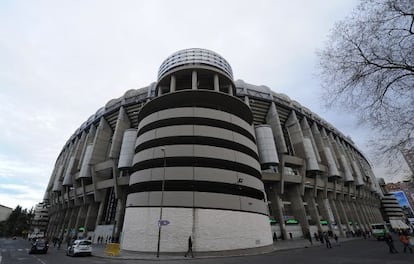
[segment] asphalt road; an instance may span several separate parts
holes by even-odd
[[[414,254],[406,253],[402,253],[402,247],[400,241],[394,241],[399,254],[390,254],[384,241],[368,240],[359,239],[343,243],[339,246],[334,245],[332,249],[328,249],[322,246],[292,250],[280,251],[264,255],[237,257],[211,258],[200,258],[181,260],[119,260],[94,257],[76,257],[74,258],[66,256],[63,249],[58,250],[52,247],[47,254],[35,255],[29,255],[28,252],[30,245],[28,241],[21,239],[13,240],[0,238],[0,264],[60,264],[79,263],[98,264],[109,263],[113,264],[130,263],[144,263],[148,264],[164,262],[170,264],[182,263],[201,264],[213,264],[222,263],[227,264],[240,263],[244,263],[248,264],[252,263],[269,264],[281,263],[290,264],[302,263],[311,264],[376,264],[391,264],[414,263]]]

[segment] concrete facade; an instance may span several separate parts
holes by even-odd
[[[79,233],[79,227],[85,227],[85,234],[96,240],[98,236],[119,240],[123,249],[132,251],[155,252],[157,247],[159,219],[168,220],[168,225],[162,226],[160,252],[182,252],[186,250],[188,235],[194,239],[194,251],[204,252],[262,248],[271,245],[273,232],[282,238],[301,237],[307,232],[330,231],[339,235],[358,229],[369,231],[370,223],[383,222],[380,211],[382,192],[367,160],[351,140],[317,115],[283,94],[273,92],[268,87],[251,85],[239,80],[234,82],[231,68],[227,61],[214,52],[201,49],[187,49],[173,54],[161,64],[157,81],[147,87],[128,91],[121,97],[110,101],[78,128],[64,146],[57,160],[44,197],[50,205],[50,217],[48,235],[66,237]]]

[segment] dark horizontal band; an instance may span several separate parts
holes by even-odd
[[[156,98],[146,103],[138,114],[138,120],[139,122],[149,115],[162,110],[184,107],[196,107],[214,109],[235,115],[244,120],[249,124],[252,124],[253,120],[253,116],[249,107],[242,101],[236,97],[225,94],[212,91],[202,90],[183,90],[168,94]]]
[[[166,180],[164,186],[164,191],[174,191],[203,192],[214,193],[227,194],[247,197],[259,200],[264,200],[264,193],[260,190],[250,187],[242,185],[233,184],[220,182],[206,181],[180,180]],[[154,191],[162,191],[162,181],[147,181],[133,184],[129,188],[129,193],[149,192]]]
[[[138,136],[148,131],[159,128],[164,127],[179,125],[205,125],[205,126],[221,128],[235,132],[240,134],[246,137],[255,143],[255,139],[253,135],[248,131],[237,125],[224,121],[215,119],[198,117],[180,117],[178,118],[173,118],[165,119],[153,122],[141,128],[138,132]]]
[[[212,158],[196,157],[191,156],[189,157],[165,157],[165,167],[198,167],[215,168],[222,169],[244,173],[255,177],[261,180],[261,172],[254,168],[244,164],[232,161]],[[164,165],[164,158],[156,158],[154,159],[146,160],[141,162],[135,163],[132,168],[132,172],[148,169],[155,168],[162,168]]]
[[[241,152],[251,157],[259,162],[259,158],[257,153],[244,145],[231,141],[212,137],[194,136],[174,136],[168,137],[159,138],[147,141],[142,143],[135,148],[135,153],[146,149],[153,148],[170,145],[199,145],[219,147],[233,150]]]
[[[207,209],[216,210],[229,211],[240,212],[253,213],[257,214],[264,215],[268,216],[268,214],[266,213],[250,210],[239,210],[227,208],[222,208],[199,206],[195,207],[189,206],[173,206],[163,205],[163,208],[188,208]],[[140,206],[134,205],[127,205],[126,208],[159,208],[159,206],[146,206],[138,205]]]

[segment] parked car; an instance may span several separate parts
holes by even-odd
[[[47,242],[43,240],[38,240],[34,242],[33,242],[30,251],[29,249],[29,254],[35,254],[39,253],[42,254],[46,254],[49,246]]]
[[[92,254],[92,242],[91,240],[87,240],[79,239],[81,240],[77,240],[73,241],[71,245],[67,248],[66,253],[67,256],[73,256],[84,255],[91,256]]]

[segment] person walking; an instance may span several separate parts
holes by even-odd
[[[407,248],[409,249],[410,253],[413,253],[413,250],[409,244],[409,240],[407,235],[405,231],[404,231],[400,233],[399,240],[402,242],[403,246],[403,252],[405,253],[407,252]]]
[[[338,247],[339,246],[339,242],[338,239],[339,239],[337,235],[338,234],[334,234],[334,237],[335,243]]]
[[[332,245],[331,245],[328,233],[324,233],[324,238],[326,245],[327,248],[332,248]]]
[[[192,247],[192,241],[191,236],[189,236],[188,241],[188,249],[186,253],[185,252],[185,257],[191,253],[191,257],[194,258]]]
[[[392,253],[398,253],[398,252],[395,248],[394,244],[393,239],[390,233],[387,233],[384,238],[385,241],[389,248],[389,252]]]

